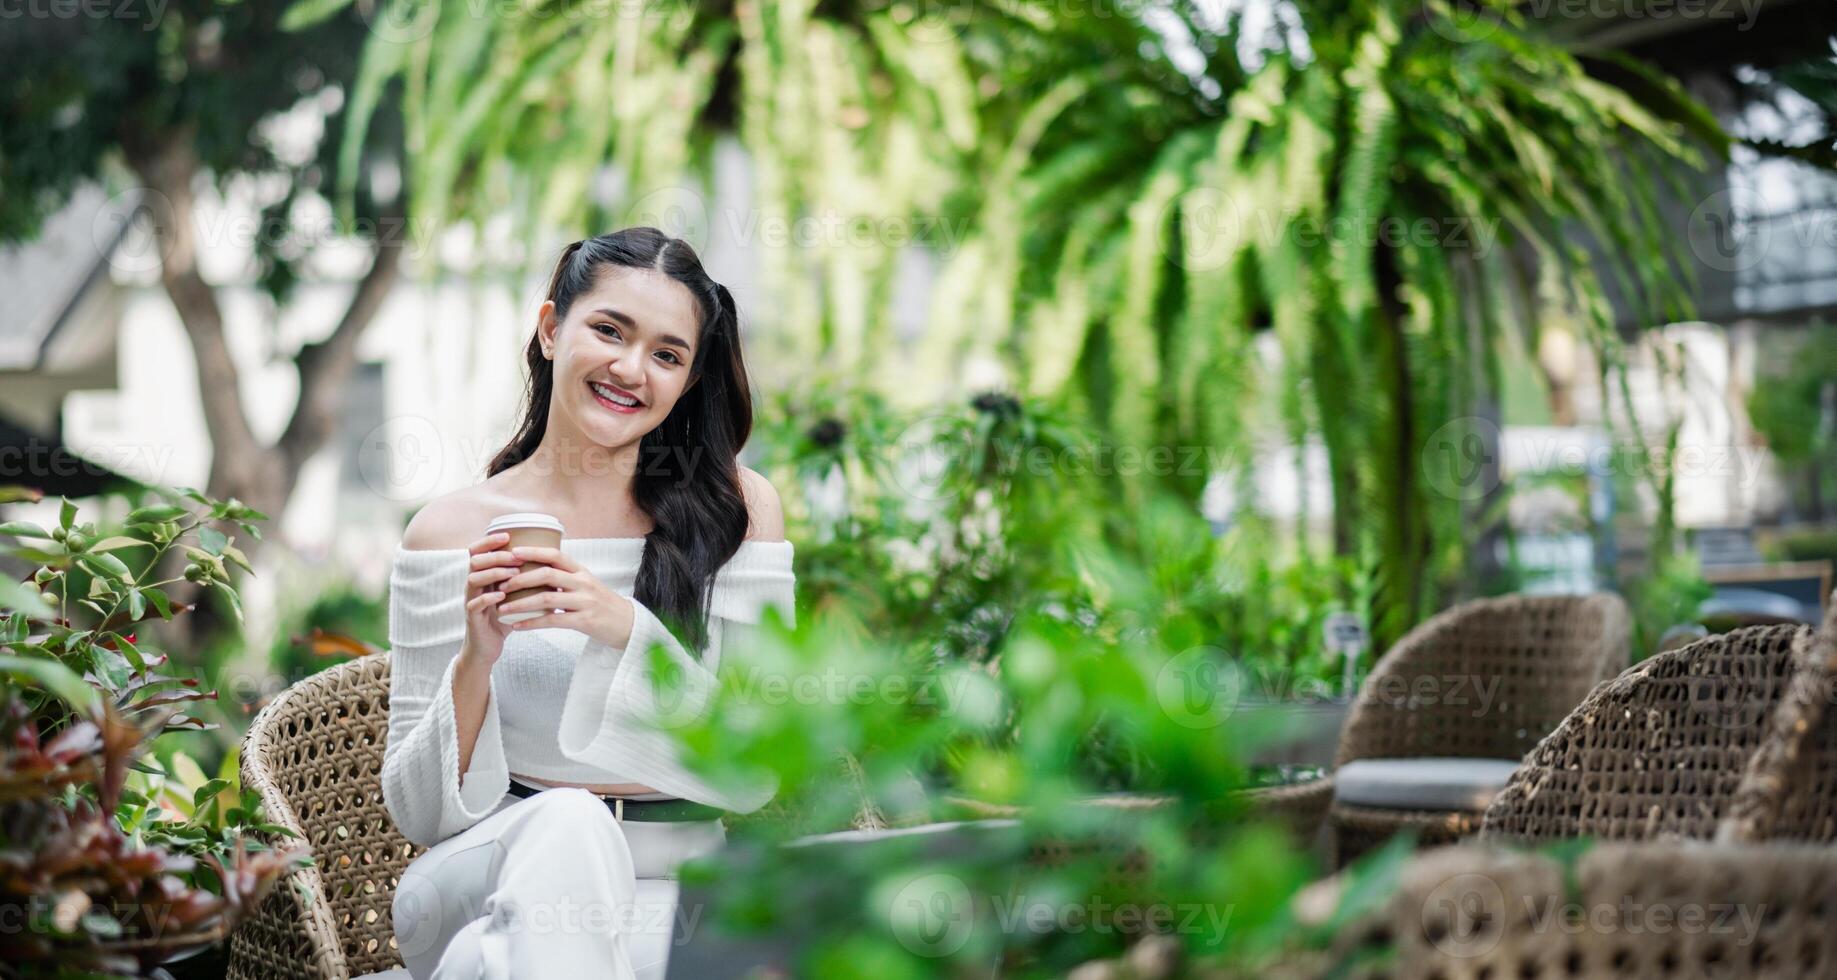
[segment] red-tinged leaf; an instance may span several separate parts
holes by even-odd
[[[97,750],[102,747],[101,729],[93,722],[82,720],[70,725],[45,744],[42,750],[44,756],[63,762]]]
[[[116,637],[116,644],[111,648],[119,650],[138,675],[147,671],[148,665],[137,646],[125,637]]]
[[[137,711],[177,703],[204,700],[217,700],[217,691],[180,690],[163,692],[149,696],[133,704],[132,709]]]
[[[171,620],[173,613],[170,598],[161,589],[150,587],[141,590],[143,594],[163,620]]]
[[[43,491],[39,488],[16,484],[0,485],[0,504],[20,502],[37,502],[43,499]]]
[[[315,627],[305,638],[296,637],[294,643],[305,645],[314,655],[326,657],[335,656],[357,657],[368,656],[379,652],[378,648],[356,637]]]

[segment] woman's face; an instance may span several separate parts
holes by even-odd
[[[555,385],[551,409],[572,416],[582,434],[605,446],[632,444],[662,422],[690,384],[690,372],[700,340],[700,322],[696,301],[687,288],[662,272],[624,267],[606,267],[591,290],[576,297],[562,322],[555,321],[553,301],[545,301],[539,311],[539,334],[553,353]],[[635,408],[624,403],[632,399],[639,401]]]

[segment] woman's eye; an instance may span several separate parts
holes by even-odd
[[[609,324],[597,324],[594,329],[602,331],[604,335],[615,337],[617,336],[616,328]]]
[[[668,351],[665,351],[660,353],[667,356],[670,358],[670,363],[677,364],[681,363],[680,358],[672,352]]]

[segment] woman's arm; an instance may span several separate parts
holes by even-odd
[[[489,814],[508,791],[509,781],[490,674],[495,658],[483,644],[503,645],[496,636],[480,636],[468,621],[489,615],[491,580],[511,574],[512,568],[480,546],[469,549],[408,549],[409,535],[394,557],[390,590],[391,705],[382,779],[386,807],[405,836],[425,846],[459,832]]]
[[[452,698],[454,703],[460,772],[469,770],[473,754],[490,705],[492,665],[462,643],[452,675]]]
[[[716,602],[725,614],[710,611],[708,656],[705,661],[692,655],[646,605],[628,597],[634,614],[629,642],[618,648],[588,636],[577,661],[563,706],[558,735],[562,751],[570,759],[616,772],[661,791],[743,814],[766,804],[777,791],[776,779],[765,773],[748,785],[713,785],[682,765],[674,732],[702,717],[721,684],[717,674],[722,658],[742,654],[756,643],[761,627],[758,594],[775,593],[784,597],[780,614],[787,625],[795,625],[787,544],[782,573],[768,572],[762,567],[745,576],[747,585],[717,584]],[[662,652],[663,679],[659,680],[651,650]],[[754,556],[750,562],[762,566],[772,561]]]

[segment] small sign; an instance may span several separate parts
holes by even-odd
[[[1362,618],[1355,613],[1342,611],[1330,614],[1325,620],[1323,626],[1325,646],[1331,651],[1355,658],[1369,646],[1369,635]]]

